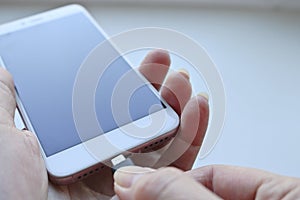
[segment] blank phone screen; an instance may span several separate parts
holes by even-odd
[[[56,19],[8,33],[0,35],[0,55],[4,62],[7,69],[13,75],[17,91],[24,108],[31,123],[47,156],[49,156],[81,143],[82,142],[77,132],[74,121],[72,111],[72,92],[76,75],[80,66],[92,49],[105,40],[104,36],[101,33],[89,19],[83,13],[77,13],[62,18]],[[98,84],[95,94],[95,109],[98,120],[104,132],[98,132],[88,133],[90,138],[98,136],[118,127],[111,110],[111,101],[112,91],[115,85],[121,76],[128,71],[131,70],[131,66],[120,56],[116,61],[111,64],[101,80]],[[160,100],[146,84],[134,92],[130,100],[129,107],[129,112],[133,121],[148,115],[151,108],[156,104],[154,112],[164,108]],[[123,121],[124,125],[131,121]]]

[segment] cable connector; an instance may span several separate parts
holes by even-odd
[[[133,166],[135,165],[131,159],[130,158],[126,158],[123,154],[121,154],[116,157],[112,159],[111,158],[112,168],[113,173],[119,169],[119,168],[127,166]]]

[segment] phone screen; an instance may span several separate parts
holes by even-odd
[[[101,33],[89,19],[83,13],[77,13],[62,18],[56,19],[5,34],[0,35],[0,54],[7,68],[13,76],[19,97],[43,148],[46,156],[50,156],[61,151],[81,143],[81,140],[77,133],[73,118],[72,109],[72,92],[76,75],[81,64],[91,50],[105,39]],[[112,90],[119,79],[123,74],[132,69],[126,61],[120,56],[116,61],[111,64],[101,80],[98,84],[95,96],[95,109],[98,120],[101,125],[103,132],[88,133],[91,137],[95,137],[105,133],[118,127],[114,119],[111,108],[111,102]],[[136,120],[145,116],[149,115],[149,111],[156,104],[154,112],[163,109],[164,106],[159,98],[153,92],[149,87],[145,85],[134,92],[130,100],[129,111],[132,120]],[[131,121],[124,121],[125,124]],[[139,79],[138,74],[135,78]]]

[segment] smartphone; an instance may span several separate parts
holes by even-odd
[[[172,108],[160,97],[158,92],[137,72],[132,77],[137,83],[143,81],[143,86],[138,88],[131,97],[128,109],[132,120],[123,121],[121,125],[116,123],[114,116],[122,113],[116,109],[113,115],[111,105],[112,91],[120,78],[127,72],[133,69],[122,55],[110,65],[96,88],[94,105],[96,117],[103,131],[86,128],[86,140],[83,141],[76,128],[72,106],[74,83],[81,65],[93,49],[108,38],[85,8],[79,5],[70,5],[5,24],[0,26],[0,57],[3,65],[14,77],[17,99],[17,106],[26,127],[36,135],[45,161],[50,180],[58,184],[68,184],[84,178],[104,168],[105,164],[110,165],[112,159],[126,152],[143,152],[163,143],[173,137],[179,124],[179,118]],[[162,117],[167,119],[160,131],[150,137],[142,136],[151,130],[146,127],[139,133],[142,137],[135,137],[122,131],[122,127],[133,125],[153,123]],[[86,142],[93,143],[93,151],[98,153],[96,158],[86,146]],[[83,114],[81,118],[89,122],[89,118]],[[90,77],[86,77],[87,82]],[[109,148],[113,146],[119,148]],[[122,99],[118,100],[122,103]]]

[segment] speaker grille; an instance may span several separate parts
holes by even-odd
[[[152,143],[148,145],[143,148],[142,152],[147,152],[152,151],[152,149],[161,145],[168,143],[171,139],[173,137],[166,137],[164,138],[159,140]]]
[[[85,170],[84,171],[80,173],[75,175],[74,178],[74,179],[79,180],[83,179],[87,177],[104,169],[105,166],[102,163],[99,167],[99,165],[95,167]]]

